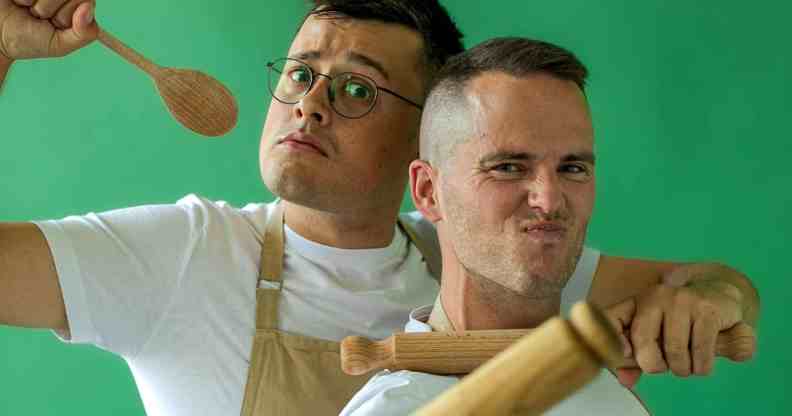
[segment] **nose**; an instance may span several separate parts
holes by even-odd
[[[562,187],[561,181],[554,169],[545,169],[537,173],[534,178],[530,181],[528,201],[532,210],[544,218],[553,218],[559,216],[563,211],[565,204],[565,196]]]
[[[308,93],[301,98],[293,107],[294,114],[298,119],[309,118],[320,125],[326,125],[330,120],[331,112],[328,91],[330,80],[325,77],[320,76],[314,80],[314,83]]]

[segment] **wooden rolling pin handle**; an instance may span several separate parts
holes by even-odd
[[[394,335],[382,341],[372,341],[366,338],[358,336],[350,336],[343,339],[341,343],[341,357],[342,369],[346,374],[353,375],[362,375],[376,369],[393,368],[396,364],[394,359],[395,355],[391,346],[394,345],[396,335]]]
[[[122,42],[112,35],[100,28],[99,30],[98,39],[101,43],[118,54],[126,60],[144,71],[153,77],[156,77],[162,69],[162,68],[146,58]]]
[[[756,350],[756,340],[755,333],[752,327],[744,322],[740,322],[731,328],[720,333],[717,338],[716,345],[716,355],[727,358],[736,362],[740,362],[748,360],[752,358]]]
[[[486,360],[505,349],[532,330],[492,330],[490,331],[470,331],[455,333],[398,333],[382,341],[373,341],[360,337],[348,337],[342,341],[341,348],[342,369],[349,375],[359,375],[381,369],[422,371],[438,374],[464,374],[473,370]],[[756,347],[756,339],[753,329],[745,323],[739,323],[733,327],[720,333],[716,341],[716,355],[738,362],[745,361],[753,357]],[[605,360],[610,368],[636,367],[635,359],[621,359],[618,365],[611,360]],[[591,314],[582,316],[597,316]]]

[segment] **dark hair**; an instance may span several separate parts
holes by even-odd
[[[313,15],[326,18],[346,17],[363,20],[371,20],[402,25],[419,33],[423,39],[425,71],[427,79],[426,86],[430,85],[435,74],[446,62],[450,57],[463,51],[462,34],[444,7],[436,0],[311,0],[313,7],[306,17]]]
[[[561,79],[575,82],[581,90],[585,92],[586,78],[589,72],[573,53],[563,48],[547,42],[525,38],[515,37],[502,37],[489,40],[451,58],[435,77],[434,86],[455,84],[457,88],[461,88],[466,82],[485,72],[495,71],[505,73],[517,77],[524,77],[533,73],[545,73]]]

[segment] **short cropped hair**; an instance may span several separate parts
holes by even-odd
[[[325,18],[349,18],[363,20],[370,20],[401,25],[413,30],[422,36],[423,44],[423,70],[425,77],[424,83],[427,93],[437,71],[447,62],[449,58],[463,51],[462,34],[445,8],[436,0],[311,0],[313,7],[305,17],[314,16]]]
[[[559,46],[546,42],[527,38],[513,37],[500,37],[486,41],[450,59],[435,77],[433,89],[442,89],[444,84],[464,85],[470,80],[485,72],[502,72],[517,77],[522,78],[534,73],[545,73],[560,79],[576,82],[581,91],[585,91],[586,81],[588,70],[573,53]]]
[[[427,98],[421,129],[421,158],[435,165],[441,165],[451,155],[455,146],[462,137],[426,137],[432,135],[439,135],[432,126],[437,120],[457,116],[467,110],[465,90],[469,81],[485,73],[492,72],[501,72],[517,78],[523,78],[538,73],[547,74],[562,80],[572,81],[585,93],[586,80],[588,71],[581,61],[571,52],[559,46],[546,42],[522,37],[502,37],[489,40],[451,58],[436,75]]]

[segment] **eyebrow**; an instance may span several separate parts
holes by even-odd
[[[348,51],[345,58],[351,62],[372,68],[381,74],[386,80],[391,80],[388,72],[380,62],[366,55],[352,51]],[[291,56],[294,58],[304,60],[315,60],[321,58],[322,54],[321,51],[315,50],[310,50]]]
[[[535,154],[523,152],[497,151],[483,156],[479,161],[479,165],[483,166],[494,162],[506,160],[518,160],[533,161],[538,158]],[[562,162],[573,162],[578,161],[587,162],[593,165],[595,164],[596,157],[592,152],[587,151],[579,153],[572,153],[567,155],[562,158]]]

